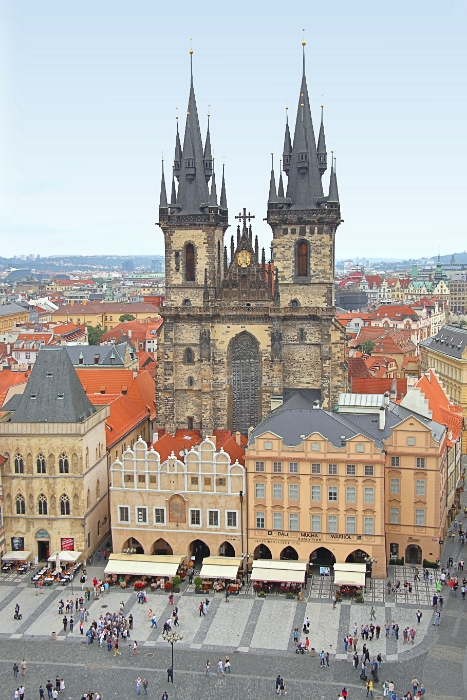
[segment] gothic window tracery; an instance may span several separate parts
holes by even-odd
[[[45,474],[46,472],[46,461],[44,455],[40,452],[37,456],[36,461],[37,473],[40,474]]]
[[[22,456],[20,453],[16,453],[14,459],[14,469],[15,473],[20,474],[24,473],[24,461]]]
[[[68,474],[69,472],[69,461],[67,455],[63,452],[62,452],[59,457],[59,473],[64,474]]]
[[[65,494],[61,494],[63,495],[60,498],[60,511],[61,515],[70,515],[70,501],[69,497]]]
[[[255,338],[245,333],[232,340],[231,351],[232,385],[232,430],[247,434],[250,427],[257,425],[259,410],[259,377],[260,371],[258,347]]]
[[[25,515],[25,510],[26,510],[24,497],[21,493],[16,496],[16,514],[19,515]]]
[[[41,515],[47,515],[48,511],[47,503],[47,499],[45,495],[41,493],[38,498],[38,514]]]

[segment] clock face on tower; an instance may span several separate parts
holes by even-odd
[[[251,261],[251,256],[249,251],[243,250],[238,253],[237,260],[239,266],[245,268],[249,266]]]

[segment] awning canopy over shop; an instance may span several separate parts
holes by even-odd
[[[340,572],[335,572],[334,577],[334,584],[338,585],[365,586],[365,573],[353,572],[348,572],[342,571]]]
[[[203,578],[235,579],[237,577],[238,571],[242,563],[242,559],[234,557],[208,557],[203,560],[202,568],[199,575]]]
[[[289,560],[281,560],[277,561],[260,559],[253,562],[253,566],[251,580],[256,581],[285,582],[283,583],[304,583],[305,576],[307,565],[307,561]]]
[[[5,561],[26,561],[31,556],[32,552],[24,550],[22,551],[10,551],[1,557]]]
[[[105,569],[106,574],[128,575],[141,576],[155,576],[171,578],[176,575],[179,567],[184,559],[184,555],[143,555],[111,554],[107,565]]]
[[[82,552],[69,550],[65,550],[61,551],[58,551],[49,556],[48,560],[49,562],[56,561],[58,556],[61,562],[70,563],[75,563],[79,558]]]
[[[366,572],[366,564],[356,563],[336,563],[334,566],[334,583],[337,585],[365,586]]]

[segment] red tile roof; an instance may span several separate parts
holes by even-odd
[[[362,357],[348,357],[348,374],[349,380],[353,378],[368,378],[372,376]]]
[[[371,340],[377,344],[373,352],[386,352],[391,355],[398,354],[405,354],[415,351],[416,347],[411,340],[411,331],[384,329],[376,327],[363,327],[360,331],[357,337],[353,340],[349,341],[349,347],[354,348],[359,346],[366,340]]]
[[[388,370],[393,371],[397,369],[397,364],[395,359],[390,357],[379,355],[371,355],[364,360],[366,366],[369,370],[371,376],[380,378],[384,378]],[[391,364],[395,364],[395,367],[389,369]]]
[[[117,443],[127,434],[148,419],[148,413],[132,402],[127,396],[119,395],[108,395],[95,394],[88,395],[91,402],[95,405],[109,405],[110,414],[106,422],[106,437],[107,449],[110,449]]]
[[[407,392],[407,379],[403,378],[399,378],[395,380],[391,378],[375,378],[373,377],[368,379],[361,379],[357,378],[352,380],[351,385],[352,393],[359,394],[383,394],[391,391],[394,381],[396,381],[397,393],[397,400],[400,400]]]
[[[420,320],[414,309],[407,305],[391,305],[383,305],[379,307],[373,312],[372,317],[374,319],[381,319],[386,318],[393,320],[401,320],[407,318],[411,318],[417,321]]]
[[[156,372],[157,366],[157,362],[154,353],[150,353],[143,350],[141,350],[136,353],[140,370],[144,370],[148,371],[152,378],[155,379]]]
[[[133,380],[128,390],[127,395],[129,399],[130,399],[143,410],[149,413],[151,421],[155,418],[156,414],[155,403],[155,381],[148,371],[142,369]]]
[[[153,446],[154,450],[159,453],[161,462],[165,461],[173,452],[178,458],[184,461],[185,455],[185,450],[190,450],[192,446],[200,444],[204,439],[201,435],[199,430],[191,430],[177,429],[174,437],[168,433],[164,433]],[[229,454],[232,464],[238,459],[238,462],[243,465],[245,464],[244,456],[247,443],[247,438],[240,434],[240,446],[236,441],[236,435],[228,431],[220,431],[215,430],[213,435],[216,439],[216,450],[219,451],[221,447]]]
[[[422,375],[415,385],[415,387],[420,389],[428,401],[430,410],[432,411],[432,420],[446,426],[448,430],[452,430],[453,439],[456,440],[460,437],[463,425],[462,408],[451,402],[437,374],[434,370],[431,369]]]
[[[375,286],[374,285],[378,287],[382,284],[383,280],[382,276],[376,275],[366,275],[364,276],[367,281],[370,288]]]
[[[8,369],[3,369],[0,373],[0,406],[2,406],[4,402],[9,388],[15,386],[22,384],[26,384],[29,376],[31,372],[22,372],[12,371]]]
[[[76,368],[78,377],[87,395],[104,393],[107,394],[121,394],[125,391],[128,391],[133,380],[133,371],[128,369],[93,369],[85,368],[81,369],[78,365]]]
[[[118,343],[124,335],[132,340],[138,341],[142,346],[146,340],[154,336],[151,331],[157,332],[163,323],[163,318],[148,318],[145,319],[123,322],[117,325],[111,330],[105,333],[101,338],[100,344],[111,342]],[[131,331],[131,339],[128,333]]]

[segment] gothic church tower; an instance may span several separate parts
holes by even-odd
[[[237,235],[231,237],[229,255],[224,239],[228,218],[224,172],[220,197],[218,201],[208,125],[204,149],[198,119],[192,74],[183,146],[177,129],[171,196],[167,197],[165,178],[162,172],[159,219],[165,242],[166,305],[160,310],[165,322],[158,347],[156,402],[158,427],[172,433],[179,429],[199,429],[206,436],[216,429],[239,431],[245,434],[286,397],[297,390],[307,390],[327,408],[332,407],[345,387],[344,328],[334,321],[335,309],[333,303],[334,237],[340,218],[335,167],[331,172],[329,195],[323,196],[321,178],[326,169],[326,151],[323,123],[316,146],[304,72],[293,142],[287,124],[284,151],[284,169],[289,178],[286,197],[281,174],[278,190],[272,169],[268,207],[268,221],[273,231],[274,260],[267,263],[264,249],[260,252],[251,222],[255,217],[243,211],[238,217]]]

